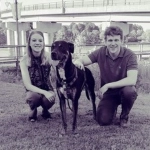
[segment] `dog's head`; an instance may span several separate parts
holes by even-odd
[[[70,43],[71,42],[61,41],[54,41],[56,42],[52,43],[51,50],[51,56],[52,60],[56,60],[59,61],[59,62],[57,66],[60,68],[64,68],[65,65],[67,61],[70,56],[70,53],[74,53],[74,44]]]

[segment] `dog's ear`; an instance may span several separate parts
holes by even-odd
[[[69,42],[68,41],[69,49],[70,53],[74,53],[74,44]]]

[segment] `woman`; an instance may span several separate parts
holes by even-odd
[[[45,50],[44,38],[43,33],[39,31],[33,30],[30,34],[28,39],[26,55],[24,56],[20,62],[20,65],[23,82],[26,89],[26,102],[29,104],[31,111],[29,118],[30,121],[33,122],[37,120],[37,107],[41,106],[43,108],[42,113],[42,117],[45,119],[51,118],[51,116],[48,110],[52,107],[55,102],[55,94],[53,90],[53,88],[50,81],[50,68],[51,70],[50,56]]]

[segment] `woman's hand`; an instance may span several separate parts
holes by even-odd
[[[54,102],[55,100],[56,95],[55,92],[51,91],[46,91],[45,90],[44,95],[50,102]]]

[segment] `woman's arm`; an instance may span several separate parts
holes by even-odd
[[[39,88],[31,84],[30,76],[29,75],[28,68],[26,64],[26,60],[25,59],[21,60],[20,65],[20,66],[22,78],[24,85],[27,90],[41,94],[45,94],[46,91]]]

